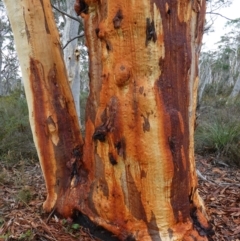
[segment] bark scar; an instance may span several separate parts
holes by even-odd
[[[25,8],[23,8],[23,13],[25,25],[25,29],[27,37],[28,42],[29,44],[30,38],[30,34],[27,23],[26,24],[25,13]]]
[[[123,18],[122,10],[119,9],[114,18],[113,19],[113,24],[115,29],[117,29],[121,27],[121,23]]]
[[[146,43],[145,45],[147,46],[150,40],[151,42],[151,40],[155,43],[157,39],[157,35],[156,34],[154,22],[153,19],[150,23],[150,18],[146,18]]]
[[[82,14],[82,13],[87,14],[88,14],[89,7],[85,1],[83,0],[76,0],[75,4],[74,5],[75,12],[76,12],[78,16]]]

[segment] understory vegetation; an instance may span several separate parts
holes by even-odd
[[[15,91],[6,96],[0,96],[0,162],[7,166],[11,166],[16,164],[22,161],[37,161],[37,155],[35,145],[34,145],[31,131],[29,122],[27,102],[23,90],[15,90]],[[84,123],[85,113],[85,107],[88,94],[87,92],[82,92],[80,105],[81,111],[81,122]],[[83,131],[84,133],[84,126],[82,126]]]
[[[215,86],[211,84],[207,86],[200,104],[197,111],[197,127],[195,133],[195,145],[196,153],[206,156],[206,155],[210,155],[215,158],[216,162],[223,162],[230,165],[236,166],[240,166],[240,122],[239,118],[240,114],[240,98],[235,99],[234,102],[229,102],[228,97],[228,93],[220,90],[216,95],[212,93],[215,89]]]
[[[197,111],[197,126],[195,134],[195,146],[197,154],[206,155],[210,155],[218,161],[221,161],[231,165],[235,165],[240,166],[240,122],[239,118],[240,114],[240,98],[237,98],[234,102],[228,103],[228,94],[223,94],[221,90],[217,97],[211,93],[214,91],[215,87],[211,85],[207,86],[200,104]],[[17,90],[7,96],[0,97],[0,158],[1,162],[8,166],[13,165],[23,160],[37,160],[36,150],[33,141],[28,116],[28,112],[26,100],[23,91]],[[84,115],[84,110],[87,97],[87,93],[82,93],[81,98],[81,111],[83,117]],[[81,123],[85,123],[83,119]]]
[[[7,165],[15,164],[19,161],[24,160],[35,159],[37,158],[35,146],[34,146],[31,132],[29,122],[27,105],[25,97],[22,91],[17,90],[7,96],[1,96],[0,99],[0,160]]]

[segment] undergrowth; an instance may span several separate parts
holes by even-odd
[[[33,141],[29,122],[27,105],[25,97],[21,91],[16,91],[8,96],[1,96],[0,99],[0,161],[5,163],[7,165],[11,165],[15,164],[19,161],[25,159],[36,159],[37,157],[35,147]]]
[[[208,155],[210,154],[215,156],[217,160],[223,161],[231,165],[235,165],[240,166],[240,122],[239,118],[240,114],[240,106],[237,100],[233,103],[227,104],[227,98],[219,98],[215,97],[205,96],[205,98],[202,102],[199,111],[199,117],[197,121],[198,125],[195,134],[195,147],[196,153],[204,155]]]

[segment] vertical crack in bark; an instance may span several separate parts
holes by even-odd
[[[58,169],[57,174],[59,177],[60,186],[66,189],[69,185],[69,181],[71,187],[75,187],[78,183],[82,183],[86,182],[88,173],[85,169],[83,165],[82,158],[82,154],[83,150],[80,141],[80,132],[76,130],[76,124],[73,119],[72,113],[70,113],[68,102],[69,100],[64,97],[63,90],[58,79],[59,77],[55,64],[48,74],[48,82],[49,90],[52,95],[52,99],[49,100],[56,116],[58,128],[59,138],[58,146],[54,146],[54,150],[58,164]],[[70,168],[66,168],[67,165]]]
[[[118,101],[116,97],[114,95],[110,100],[108,105],[104,111],[101,116],[101,119],[105,122],[96,128],[94,133],[93,134],[93,139],[96,140],[103,142],[106,140],[106,137],[109,132],[112,132],[117,130],[117,126],[115,125],[115,121],[117,118]]]
[[[34,93],[33,100],[33,113],[30,113],[32,116],[34,124],[33,135],[38,137],[34,140],[38,151],[38,155],[41,163],[48,194],[47,199],[44,204],[44,208],[49,211],[52,209],[55,204],[57,197],[57,188],[56,183],[57,185],[55,174],[56,168],[56,164],[52,159],[48,160],[52,155],[50,146],[52,145],[49,141],[48,133],[45,128],[46,118],[45,120],[46,112],[45,114],[46,108],[46,96],[43,84],[44,80],[44,70],[42,64],[38,61],[30,58],[30,84],[31,92]],[[43,148],[46,146],[47,148]]]
[[[171,202],[176,220],[183,218],[185,222],[189,217],[189,212],[190,214],[188,199],[189,185],[188,181],[189,171],[189,138],[189,125],[188,108],[189,96],[188,73],[191,66],[191,45],[190,40],[187,34],[190,30],[187,29],[186,23],[179,21],[178,16],[177,7],[171,8],[171,19],[166,14],[166,4],[162,1],[156,0],[152,0],[156,5],[161,13],[162,21],[165,52],[165,59],[159,58],[159,66],[161,70],[161,75],[157,83],[167,112],[170,118],[170,133],[166,134],[166,139],[168,139],[174,165],[174,176],[172,181],[171,194]],[[167,5],[167,13],[171,6]],[[166,125],[169,125],[168,120],[165,119]],[[179,211],[181,214],[179,217]],[[182,195],[184,192],[185,196]]]
[[[23,6],[23,16],[25,25],[25,29],[28,42],[29,44],[30,38],[30,34],[27,23],[26,22],[25,9]]]
[[[141,200],[141,192],[139,191],[138,190],[134,179],[128,166],[126,166],[126,173],[127,181],[128,189],[127,187],[128,193],[129,200],[128,198],[129,209],[132,215],[139,220],[141,220],[141,219],[145,222],[147,222],[147,217],[145,211],[145,209]]]
[[[147,117],[145,117],[142,113],[141,117],[142,116],[144,121],[142,125],[143,127],[143,131],[145,132],[149,132],[150,131],[150,127],[149,116],[151,114],[147,113]]]
[[[50,34],[50,32],[48,24],[46,17],[46,15],[44,5],[43,0],[40,0],[42,7],[44,16],[45,28],[47,34]]]

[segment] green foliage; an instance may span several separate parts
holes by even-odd
[[[71,225],[71,228],[75,230],[79,230],[80,229],[80,225],[76,223],[75,223]]]
[[[71,220],[69,220],[63,219],[62,222],[63,228],[65,232],[71,235],[71,236],[75,238],[79,238],[79,231],[81,227],[78,223],[72,223]]]
[[[196,133],[196,139],[201,143],[204,148],[214,152],[217,152],[219,154],[226,154],[230,145],[234,143],[239,141],[240,137],[240,127],[239,123],[224,123],[220,120],[219,119],[215,119],[210,123],[203,123],[201,127],[199,127]]]
[[[218,83],[220,84],[214,83],[210,84],[207,84],[205,87],[203,96],[203,100],[204,104],[207,103],[214,107],[219,107],[219,103],[220,105],[221,106],[226,104],[227,98],[230,94],[232,90],[232,86],[223,85],[225,84],[223,83]]]
[[[34,234],[32,231],[33,230],[28,229],[30,230],[25,231],[27,232],[22,233],[19,239],[20,240],[28,240],[26,241],[30,240],[29,241],[32,240],[33,240]]]
[[[213,154],[217,157],[224,161],[228,162],[229,164],[236,165],[240,166],[240,123],[239,119],[240,111],[240,105],[233,104],[229,105],[226,105],[226,99],[218,100],[212,101],[214,100],[210,98],[205,101],[205,105],[201,107],[200,114],[198,121],[198,126],[195,133],[195,142],[196,152],[200,154]]]
[[[21,91],[15,91],[14,93],[8,96],[0,97],[0,160],[5,162],[9,164],[13,164],[18,162],[22,158],[36,158],[36,151],[33,142],[28,117],[28,111],[25,97]]]
[[[18,192],[17,199],[25,204],[28,204],[32,199],[32,194],[30,189],[26,187],[25,189],[25,187],[23,188]]]
[[[1,171],[0,174],[0,184],[5,184],[7,180],[7,174],[3,171]]]

